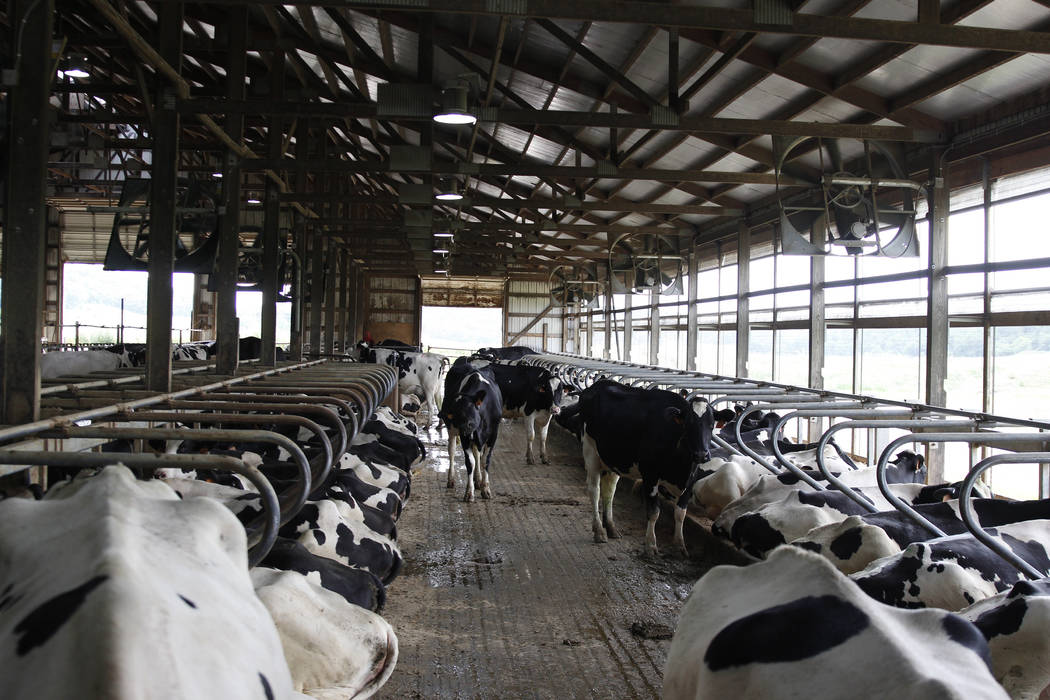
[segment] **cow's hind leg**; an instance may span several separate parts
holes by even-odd
[[[530,465],[535,464],[533,450],[533,443],[535,436],[535,429],[536,411],[526,416],[524,420],[526,429],[526,463]]]
[[[479,460],[478,469],[482,476],[481,497],[485,499],[491,499],[490,476],[489,470],[493,448],[493,445],[488,445],[484,453],[484,467],[483,471]]]
[[[471,461],[471,450],[464,447],[464,461],[466,468],[466,488],[464,496],[464,502],[475,502],[475,495],[474,472],[477,465]]]
[[[645,556],[654,559],[659,556],[655,532],[655,526],[660,514],[660,505],[657,485],[654,484],[645,494],[645,499],[647,518],[647,523],[645,541]]]
[[[587,435],[584,428],[582,447],[587,476],[587,487],[592,503],[592,529],[595,543],[602,543],[607,542],[608,538],[602,521],[600,509],[600,493],[602,466],[593,439]]]
[[[606,471],[601,476],[600,491],[601,489],[601,505],[604,518],[604,524],[608,537],[616,539],[620,538],[621,534],[614,524],[613,515],[613,503],[617,484],[620,476],[614,472]]]
[[[458,439],[458,431],[450,428],[448,432],[448,451],[449,463],[448,465],[447,488],[454,488],[455,484],[455,475],[454,461],[456,446]]]

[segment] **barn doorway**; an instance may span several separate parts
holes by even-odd
[[[502,308],[492,308],[424,306],[422,310],[422,329],[421,340],[425,348],[452,357],[470,353],[482,347],[502,346],[503,330]]]
[[[504,337],[503,318],[504,290],[505,280],[495,277],[463,277],[421,276],[422,319],[421,324],[421,342],[435,351],[452,356],[467,354],[481,347],[502,346]]]

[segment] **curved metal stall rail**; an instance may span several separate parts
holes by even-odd
[[[213,381],[196,367],[173,372],[182,386],[174,391],[160,394],[144,390],[142,374],[61,384],[45,388],[43,408],[56,414],[29,424],[0,428],[0,476],[39,466],[97,467],[118,462],[146,470],[163,468],[218,469],[245,475],[262,494],[264,514],[247,525],[252,566],[265,558],[280,526],[294,516],[348,448],[361,426],[396,386],[397,372],[386,365],[334,364],[320,360],[286,365]],[[40,441],[58,440],[61,448],[71,439],[188,440],[207,442],[263,442],[286,449],[299,475],[292,486],[278,494],[263,473],[238,459],[217,455],[39,450]],[[262,425],[309,431],[319,448],[310,459],[299,444],[285,435],[266,429],[235,430],[229,425]],[[169,426],[218,424],[218,428],[174,428]]]

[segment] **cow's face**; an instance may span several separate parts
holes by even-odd
[[[482,441],[479,432],[481,425],[481,415],[480,410],[486,395],[484,390],[480,390],[475,393],[461,395],[457,397],[450,411],[446,416],[450,416],[446,421],[459,432],[461,442],[466,447],[472,444],[479,445]]]
[[[534,391],[543,399],[550,397],[551,405],[551,413],[556,415],[560,412],[560,408],[563,398],[563,390],[561,381],[548,373],[543,373],[539,378],[534,387]]]
[[[692,466],[708,461],[710,457],[710,445],[713,434],[715,422],[713,412],[709,405],[703,401],[697,400],[690,403],[691,410],[685,411],[677,406],[669,406],[664,413],[664,419],[670,423],[673,431],[680,435],[677,445],[679,452],[690,459]]]

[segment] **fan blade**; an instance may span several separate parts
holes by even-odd
[[[836,173],[844,171],[842,155],[840,145],[837,139],[828,139],[824,142],[827,148],[833,170]]]

